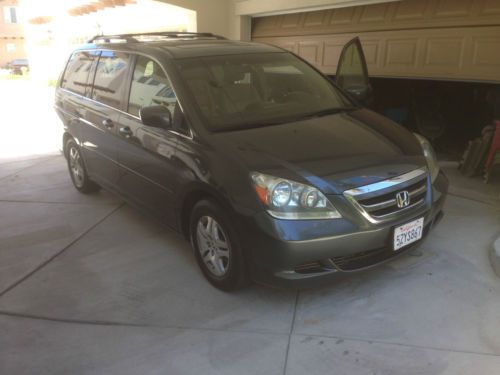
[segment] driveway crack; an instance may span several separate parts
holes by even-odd
[[[102,218],[78,236],[66,246],[46,260],[40,264],[2,291],[0,293],[0,298],[13,289],[28,279],[36,273],[52,262],[52,261],[65,252],[73,245],[77,242],[83,237],[117,211],[124,206],[124,202],[112,210]]]
[[[289,354],[291,341],[292,336],[294,331],[296,318],[297,309],[299,296],[300,291],[296,291],[292,320],[289,333],[288,334],[288,339],[286,351],[285,355],[285,359],[283,369],[283,375],[286,375]]]

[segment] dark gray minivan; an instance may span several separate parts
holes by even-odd
[[[249,280],[278,285],[300,285],[344,272],[362,270],[393,258],[419,245],[440,218],[448,187],[447,179],[440,170],[430,143],[426,139],[359,105],[369,96],[371,91],[361,44],[356,38],[344,47],[334,82],[293,53],[269,45],[232,41],[207,33],[156,33],[97,37],[73,52],[60,79],[56,92],[55,107],[65,126],[63,145],[74,187],[83,193],[92,193],[102,187],[117,194],[133,205],[153,215],[191,241],[197,262],[207,280],[220,289],[229,290],[244,286]]]

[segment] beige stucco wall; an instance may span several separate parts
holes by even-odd
[[[235,6],[235,15],[267,15],[309,11],[334,8],[355,6],[396,1],[400,0],[234,0]]]
[[[4,65],[13,60],[16,59],[26,58],[26,53],[23,39],[0,39],[0,67],[4,66]],[[7,44],[11,43],[15,45],[15,50],[12,52],[7,52]]]
[[[230,8],[231,0],[157,0],[162,2],[196,11],[197,13],[197,32],[213,32],[228,37],[230,28],[229,24]]]
[[[0,3],[0,66],[2,66],[14,59],[25,58],[26,54],[24,43],[24,33],[23,26],[19,23],[13,24],[4,22],[4,6],[18,6],[17,1],[15,0],[5,0]],[[7,52],[7,44],[15,44],[15,50],[11,52]],[[20,21],[20,15],[18,11],[18,21]]]

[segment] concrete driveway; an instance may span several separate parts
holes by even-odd
[[[468,181],[465,187],[453,169],[449,168],[453,186],[446,207],[445,218],[419,250],[375,269],[340,277],[331,285],[299,292],[255,286],[233,294],[220,292],[209,285],[198,270],[188,244],[184,240],[104,191],[87,197],[72,188],[63,157],[54,150],[47,150],[44,155],[0,158],[0,374],[71,374],[92,373],[121,374],[430,374],[500,374],[500,280],[494,274],[488,261],[488,250],[500,227],[500,208],[494,192],[484,188],[480,181]]]

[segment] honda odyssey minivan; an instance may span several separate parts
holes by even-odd
[[[208,33],[149,33],[97,37],[71,54],[56,89],[55,108],[64,124],[63,148],[74,187],[83,193],[92,193],[102,188],[112,191],[131,204],[155,216],[169,227],[183,234],[191,243],[197,263],[208,281],[221,290],[233,290],[253,281],[276,285],[301,285],[342,273],[362,270],[389,260],[418,246],[440,219],[448,187],[447,179],[439,167],[432,147],[426,139],[363,107],[371,92],[364,56],[359,39],[354,39],[344,47],[334,82],[301,58],[288,51],[270,45],[233,41]]]

